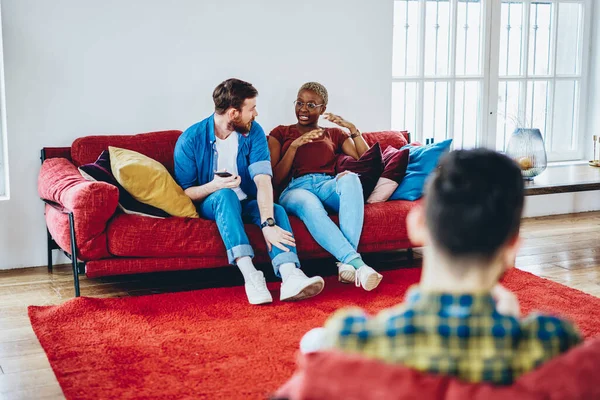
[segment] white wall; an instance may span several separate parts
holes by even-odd
[[[0,203],[0,269],[46,264],[45,229],[42,204],[36,190],[40,148],[44,146],[68,146],[76,137],[93,134],[126,134],[165,129],[184,129],[212,112],[212,90],[221,81],[232,76],[251,81],[259,89],[258,120],[267,131],[279,124],[295,122],[292,104],[298,87],[305,81],[316,80],[326,85],[330,92],[329,109],[350,119],[364,131],[389,128],[391,101],[392,0],[305,0],[301,2],[277,0],[175,0],[168,2],[160,0],[3,0],[1,5],[5,68],[11,198]]]
[[[587,192],[568,193],[564,193],[548,195],[528,196],[525,198],[525,202],[523,214],[525,218],[564,214],[577,213],[600,210],[600,191],[585,191]]]

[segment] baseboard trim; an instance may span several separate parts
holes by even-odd
[[[600,210],[600,190],[592,191],[570,193],[562,193],[545,195],[531,196],[526,196],[525,201],[525,206],[523,215],[525,218],[534,217],[587,212]]]

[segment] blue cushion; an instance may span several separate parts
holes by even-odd
[[[442,154],[448,150],[452,142],[452,138],[440,142],[425,146],[418,146],[406,145],[402,149],[409,148],[409,162],[405,176],[399,186],[388,200],[406,200],[413,201],[418,199],[423,195],[423,191],[426,180],[429,175],[436,167]]]

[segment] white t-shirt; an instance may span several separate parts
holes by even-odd
[[[238,132],[233,132],[225,140],[216,137],[216,147],[218,155],[217,170],[221,171],[225,170],[234,176],[238,175],[237,161],[238,149]],[[237,195],[240,201],[246,199],[247,195],[238,187],[233,189]]]

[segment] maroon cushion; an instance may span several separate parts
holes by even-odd
[[[405,175],[409,160],[409,149],[400,150],[389,146],[383,153],[384,170],[380,177],[389,179],[399,183],[401,182]]]
[[[369,196],[375,187],[380,176],[383,171],[383,164],[380,143],[376,143],[357,160],[349,156],[343,155],[337,158],[336,169],[336,173],[340,173],[346,171],[350,171],[358,174],[362,184],[365,201]]]
[[[127,213],[131,213],[157,217],[169,217],[169,214],[162,210],[147,204],[142,203],[138,201],[124,188],[117,181],[111,171],[110,155],[108,150],[104,150],[94,163],[86,164],[79,167],[80,172],[87,179],[104,182],[108,183],[117,187],[119,191],[119,206]]]

